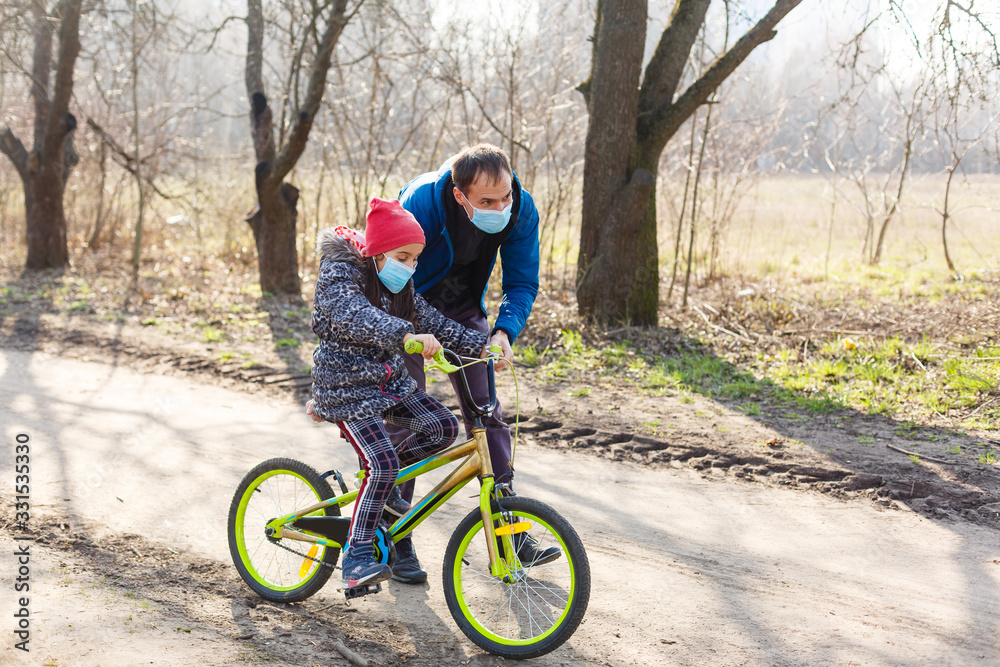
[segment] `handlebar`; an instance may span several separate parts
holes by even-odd
[[[460,356],[450,350],[443,348],[436,353],[427,365],[428,368],[435,368],[447,374],[458,372],[460,382],[457,383],[461,399],[473,414],[479,417],[485,417],[491,415],[495,410],[498,403],[496,395],[494,367],[495,359],[500,357],[502,350],[499,345],[492,345],[488,348],[490,355],[484,360],[477,360],[471,363],[485,363],[487,367],[487,379],[489,402],[486,406],[480,406],[472,397],[464,369],[465,365]],[[404,345],[404,349],[407,353],[414,354],[423,352],[423,343],[414,339],[409,339]]]

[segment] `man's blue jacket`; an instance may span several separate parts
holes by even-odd
[[[503,231],[486,237],[484,248],[488,262],[477,268],[472,288],[480,297],[480,309],[486,314],[484,299],[489,277],[495,264],[498,250],[501,258],[502,282],[502,299],[497,317],[491,332],[504,330],[512,341],[520,334],[531,311],[539,286],[539,261],[538,214],[530,194],[522,188],[515,174],[512,180],[513,199],[511,221]],[[426,243],[413,277],[415,289],[422,294],[445,277],[452,265],[454,253],[446,218],[449,210],[454,211],[458,205],[454,200],[450,163],[446,163],[436,172],[429,172],[415,178],[403,187],[398,197],[403,207],[413,214],[424,230]]]

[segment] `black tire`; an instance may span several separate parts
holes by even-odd
[[[230,550],[235,567],[248,586],[265,599],[278,602],[297,602],[312,596],[327,583],[339,558],[340,550],[293,540],[275,540],[264,535],[264,526],[272,519],[289,514],[335,495],[327,482],[310,466],[292,459],[276,458],[260,463],[244,476],[233,498],[229,512],[227,532]],[[340,506],[332,505],[309,516],[340,516]],[[316,551],[311,555],[326,565],[311,561],[280,547],[279,543],[300,553],[308,553],[315,545]]]
[[[503,507],[521,521],[529,521],[532,526],[529,534],[538,541],[539,551],[556,545],[563,551],[557,559],[540,564],[523,564],[515,559],[512,583],[505,583],[490,573],[480,509],[476,509],[466,516],[453,533],[445,554],[443,568],[444,593],[450,612],[463,633],[476,644],[492,654],[515,659],[533,658],[550,652],[564,643],[576,630],[583,618],[589,601],[590,587],[589,563],[581,540],[569,523],[552,508],[538,501],[519,497],[502,499]],[[501,518],[494,504],[494,522]]]

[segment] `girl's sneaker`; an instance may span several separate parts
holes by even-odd
[[[392,576],[392,570],[388,565],[376,562],[373,554],[366,553],[354,555],[349,548],[343,553],[341,563],[343,589],[348,589],[389,580]]]

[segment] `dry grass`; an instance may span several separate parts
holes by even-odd
[[[848,280],[868,274],[869,269],[863,258],[865,223],[858,210],[842,198],[837,203],[831,238],[832,187],[829,180],[817,176],[789,177],[765,179],[744,201],[725,233],[722,260],[726,272],[733,274],[768,275]],[[943,204],[944,178],[935,176],[916,176],[901,204],[900,215],[890,224],[880,269],[895,274],[948,275],[941,242],[941,217],[938,211]],[[949,231],[949,247],[957,268],[965,274],[1000,270],[1000,224],[996,221],[1000,206],[1000,176],[978,175],[953,185]],[[857,193],[842,184],[841,189],[848,199],[857,200]],[[828,239],[829,243],[829,264],[827,268]]]

